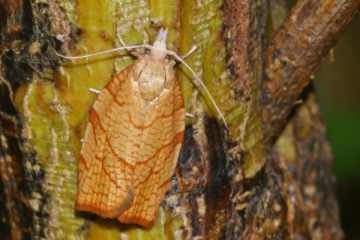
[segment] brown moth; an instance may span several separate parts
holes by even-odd
[[[123,223],[132,223],[147,227],[155,221],[159,206],[170,185],[183,140],[185,124],[185,113],[182,95],[179,83],[175,77],[174,67],[175,61],[167,59],[168,54],[185,65],[195,77],[194,83],[208,94],[215,108],[225,123],[223,116],[206,88],[190,67],[175,53],[166,48],[167,31],[161,29],[153,46],[147,45],[132,45],[78,57],[69,57],[61,56],[68,59],[76,59],[98,55],[126,49],[147,48],[150,52],[139,57],[137,61],[116,75],[104,88],[99,94],[89,113],[89,121],[87,125],[80,154],[78,186],[76,205],[78,210],[91,212],[106,218],[116,218]]]

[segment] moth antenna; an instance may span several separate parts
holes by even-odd
[[[202,89],[209,98],[216,111],[224,123],[225,127],[228,128],[225,118],[223,114],[216,103],[216,102],[210,93],[206,86],[198,76],[193,70],[183,59],[183,58],[173,51],[169,50],[166,47],[167,31],[168,30],[161,28],[153,45],[144,45],[144,47],[150,49],[153,56],[153,57],[158,58],[162,58],[167,54],[172,56],[177,60],[183,64],[192,74],[194,76],[193,81],[194,85],[200,89]],[[191,54],[195,51],[197,47],[195,45],[189,52],[185,54],[185,58]]]
[[[131,45],[124,47],[119,47],[101,51],[89,54],[82,55],[76,56],[66,56],[56,52],[56,55],[62,58],[69,60],[78,60],[86,58],[94,57],[98,56],[105,55],[124,50],[128,50],[142,48],[149,48],[149,45],[145,44],[140,44],[142,45]]]
[[[167,53],[172,56],[178,61],[180,62],[190,71],[194,78],[193,77],[193,81],[194,85],[200,89],[202,89],[209,98],[217,113],[220,117],[223,122],[225,127],[228,129],[228,126],[224,116],[220,109],[216,103],[216,102],[214,99],[206,86],[200,78],[194,71],[179,55],[174,52],[170,50],[166,50]]]
[[[210,100],[211,103],[215,109],[217,113],[223,122],[225,127],[228,128],[227,123],[223,114],[206,86],[190,66],[185,62],[183,58],[187,57],[193,53],[198,47],[194,46],[190,49],[188,53],[186,53],[182,59],[179,55],[173,51],[167,49],[166,46],[167,30],[161,28],[156,40],[153,45],[145,44],[136,45],[132,45],[126,46],[124,41],[119,36],[120,42],[123,46],[119,47],[88,54],[77,56],[66,56],[59,53],[55,52],[57,56],[69,60],[78,60],[86,58],[93,57],[110,54],[116,52],[124,50],[128,51],[133,49],[144,48],[151,50],[152,54],[155,58],[160,58],[164,57],[164,53],[172,56],[181,63],[190,71],[193,76],[193,82],[196,87],[203,90]]]
[[[120,34],[118,34],[118,36],[120,43],[123,47],[127,47],[125,42]]]

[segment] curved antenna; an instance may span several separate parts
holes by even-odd
[[[193,77],[193,81],[192,81],[197,88],[202,89],[209,98],[211,103],[214,107],[217,113],[223,122],[225,127],[228,129],[228,126],[225,118],[223,114],[206,86],[200,78],[190,66],[176,53],[170,50],[166,50],[167,54],[173,56],[176,60],[180,62],[190,71],[194,78]]]
[[[140,45],[132,45],[120,47],[88,54],[77,56],[67,56],[57,53],[56,55],[65,59],[72,60],[77,60],[92,57],[104,55],[124,50],[130,50],[134,49],[143,48],[150,50],[162,51],[169,55],[173,56],[176,60],[183,64],[190,72],[193,76],[193,83],[198,89],[203,90],[210,100],[211,103],[215,109],[218,115],[223,122],[225,127],[228,129],[228,126],[225,118],[219,107],[206,86],[200,78],[191,67],[188,63],[185,62],[183,58],[179,56],[176,52],[166,49],[159,48],[148,44],[142,44]],[[197,49],[194,46],[189,52],[192,53]],[[185,57],[190,56],[188,52]],[[122,41],[121,44],[125,44]]]
[[[124,50],[129,50],[141,48],[148,48],[152,46],[146,44],[142,44],[140,45],[133,45],[121,47],[114,48],[106,50],[100,51],[93,53],[83,55],[75,56],[66,56],[56,52],[56,55],[62,58],[69,60],[78,60],[86,58],[93,57],[110,54],[116,52],[118,52]]]

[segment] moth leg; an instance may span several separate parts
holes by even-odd
[[[129,51],[129,49],[127,49],[127,46],[125,42],[120,34],[117,34],[117,36],[119,39],[120,43],[123,47]]]
[[[122,47],[127,50],[130,54],[138,58],[144,55],[144,48],[146,48],[145,45],[139,45],[142,47],[137,48],[133,49],[135,48],[131,48],[127,47],[130,45],[127,45],[120,34],[117,34],[117,36]]]
[[[204,97],[208,99],[220,118],[223,122],[225,127],[228,129],[228,126],[224,115],[217,104],[215,100],[211,94],[206,86],[201,79],[195,72],[188,63],[185,62],[182,57],[181,57],[175,52],[170,50],[166,50],[166,53],[172,56],[178,61],[184,65],[184,67],[188,69],[193,76],[192,81],[195,86],[202,92]]]
[[[61,75],[64,76],[65,76],[66,83],[68,88],[70,87],[71,76],[65,71],[64,67],[60,66],[58,69]]]
[[[93,88],[89,88],[88,90],[89,92],[97,94],[97,95],[101,93],[101,90],[100,90]]]
[[[185,113],[185,117],[191,118],[191,119],[195,118],[195,115],[193,113],[187,112]]]
[[[197,46],[195,44],[187,53],[181,56],[182,59],[185,59],[191,55],[197,50]]]

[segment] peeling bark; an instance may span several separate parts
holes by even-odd
[[[267,51],[267,57],[266,70],[267,78],[264,85],[263,100],[265,104],[263,118],[265,122],[264,127],[269,139],[277,136],[286,123],[287,117],[299,98],[303,90],[309,83],[314,72],[328,52],[335,44],[346,27],[351,21],[360,9],[360,0],[345,0],[339,1],[327,0],[323,1],[311,0],[298,1],[280,29],[273,38]]]

